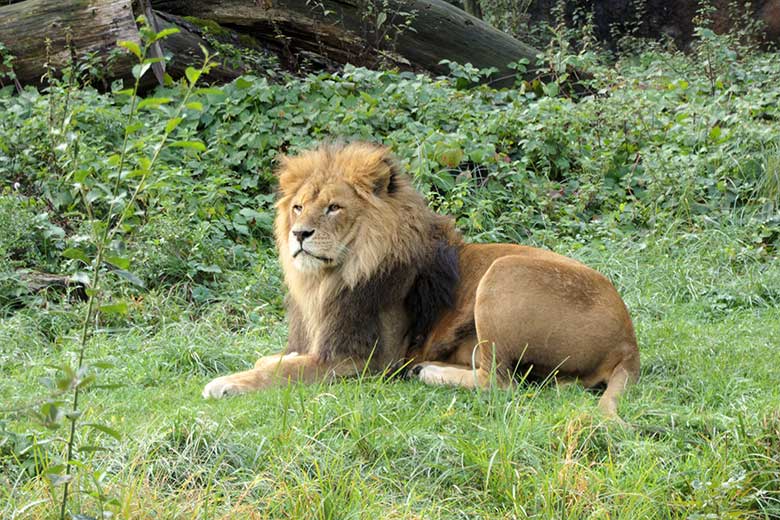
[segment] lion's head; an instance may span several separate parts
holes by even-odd
[[[327,144],[293,157],[282,157],[278,173],[280,188],[275,228],[280,257],[288,283],[291,287],[297,283],[334,277],[350,288],[370,277],[386,266],[413,261],[430,240],[431,223],[440,219],[427,206],[425,201],[413,188],[408,177],[403,174],[391,152],[384,146],[361,142],[346,144]]]

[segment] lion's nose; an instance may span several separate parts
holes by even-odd
[[[305,239],[310,237],[315,233],[315,229],[305,229],[301,230],[293,230],[292,233],[294,234],[298,241],[302,243]]]

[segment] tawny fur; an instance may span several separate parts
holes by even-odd
[[[604,276],[578,262],[545,250],[510,244],[464,245],[449,219],[432,212],[386,147],[367,143],[331,144],[280,161],[279,175],[280,195],[276,206],[275,235],[288,293],[289,342],[285,353],[260,359],[253,370],[214,379],[204,390],[204,397],[216,397],[281,385],[293,380],[312,382],[333,377],[380,371],[401,360],[417,363],[411,372],[427,383],[466,386],[509,385],[518,375],[545,378],[551,375],[578,380],[586,386],[608,385],[599,405],[605,415],[616,416],[618,395],[639,376],[639,355],[631,319],[618,293]]]

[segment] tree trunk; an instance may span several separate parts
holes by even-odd
[[[73,56],[95,51],[97,56],[105,57],[109,50],[115,49],[117,40],[129,40],[138,41],[138,35],[130,0],[77,0],[64,2],[60,0],[28,0],[0,7],[0,40],[15,58],[13,67],[17,78],[22,84],[39,84],[47,63],[56,69],[65,66]],[[129,56],[122,53],[109,75],[113,77],[120,71],[129,71],[133,64]]]
[[[26,0],[21,2],[0,7],[0,40],[15,58],[12,67],[19,83],[39,85],[48,65],[55,69],[63,68],[73,59],[78,59],[88,52],[94,52],[102,62],[119,40],[140,41],[131,0],[74,0],[66,2],[59,0]],[[166,72],[174,78],[183,76],[185,67],[202,65],[201,45],[211,50],[209,45],[202,37],[199,28],[177,17],[154,12],[158,29],[177,26],[180,32],[161,40],[162,52],[173,54],[173,60],[167,64]],[[106,79],[131,78],[132,66],[137,63],[136,58],[122,51],[118,58],[105,73]],[[229,81],[239,76],[241,71],[222,65],[213,68],[204,80],[220,82]],[[150,73],[143,83],[148,86],[154,84],[154,78]]]
[[[532,65],[526,79],[536,78],[538,72],[533,69],[538,51],[442,0],[389,0],[390,10],[385,11],[380,7],[384,4],[375,0],[321,0],[315,3],[308,0],[152,0],[153,7],[162,11],[212,20],[223,26],[246,33],[279,49],[293,60],[300,51],[314,52],[340,63],[350,63],[372,67],[387,61],[403,67],[421,69],[438,74],[448,73],[448,67],[439,63],[442,59],[471,64],[479,68],[495,67],[504,78],[497,84],[506,85],[513,83],[513,74],[507,65],[524,58]]]
[[[170,27],[177,27],[180,32],[169,36],[160,41],[163,54],[170,54],[174,57],[166,65],[166,72],[173,78],[183,77],[187,66],[199,67],[203,62],[203,56],[200,46],[205,47],[212,55],[216,52],[203,37],[201,29],[193,24],[175,15],[154,11],[155,20],[160,30]],[[223,83],[231,81],[241,75],[242,71],[226,64],[217,59],[220,64],[212,68],[203,78],[206,82]],[[238,39],[236,33],[231,33],[226,36]]]
[[[595,35],[613,48],[617,48],[617,42],[627,34],[643,38],[655,39],[670,38],[682,49],[687,49],[694,39],[695,17],[703,4],[702,0],[641,0],[580,0],[576,2],[566,2],[566,16],[571,21],[575,8],[594,13]],[[708,4],[715,9],[711,17],[712,28],[719,33],[744,27],[746,20],[752,18],[764,25],[764,30],[759,30],[757,36],[763,35],[768,41],[776,44],[780,43],[780,0],[709,0]],[[525,13],[532,25],[542,22],[555,23],[553,12],[558,0],[533,0]],[[488,15],[495,14],[486,9]]]

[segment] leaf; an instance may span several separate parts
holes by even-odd
[[[96,378],[94,374],[89,374],[78,380],[76,387],[78,388],[82,388],[87,386],[91,384]],[[80,410],[79,412],[78,411],[79,415],[81,414]]]
[[[140,46],[135,42],[127,40],[121,40],[117,42],[117,45],[126,49],[133,53],[137,58],[141,59],[142,55]]]
[[[198,111],[203,111],[204,108],[202,103],[197,101],[192,101],[194,102],[190,102],[185,105],[186,107],[187,108]]]
[[[157,98],[159,97],[153,97],[144,99],[139,103],[137,107],[139,110],[144,108],[151,107],[158,107],[162,105],[170,103],[172,101],[171,98],[163,97]]]
[[[76,379],[75,372],[69,367],[63,367],[63,372],[61,376],[57,377],[56,381],[56,385],[59,390],[63,391],[67,390],[72,387]]]
[[[176,117],[169,120],[166,125],[165,130],[166,133],[170,133],[183,121],[183,117]]]
[[[148,157],[144,156],[140,156],[138,160],[139,165],[141,169],[145,170],[149,170],[151,167],[151,161]]]
[[[74,172],[73,177],[74,182],[80,184],[84,182],[89,175],[89,170],[85,169],[79,169]]]
[[[126,173],[120,178],[124,179],[128,179],[146,176],[151,172],[147,169],[133,169]]]
[[[236,88],[243,90],[247,89],[252,86],[252,82],[248,80],[243,77],[238,77],[235,81]]]
[[[126,270],[120,269],[114,271],[117,275],[126,280],[132,284],[140,288],[145,289],[146,287],[145,282],[136,275]]]
[[[54,486],[64,485],[72,480],[72,475],[63,475],[51,473],[46,473],[46,477],[50,482]]]
[[[145,127],[141,121],[128,125],[125,127],[125,131],[128,135],[132,134]]]
[[[197,81],[201,75],[201,71],[192,67],[186,67],[185,74],[190,85],[194,85]]]
[[[121,269],[125,269],[129,268],[130,264],[130,259],[122,257],[116,256],[106,256],[105,261],[112,265],[113,265]]]
[[[162,57],[154,57],[152,58],[148,58],[144,59],[142,63],[147,64],[153,64],[162,62],[165,59]]]
[[[450,148],[442,152],[439,157],[439,161],[441,164],[450,168],[454,168],[458,166],[461,162],[463,158],[464,154],[462,149],[458,148]]]
[[[59,423],[64,415],[64,411],[54,402],[46,402],[41,407],[41,413],[45,424],[50,427]],[[69,388],[68,386],[62,388],[58,380],[57,386],[61,390],[65,390]]]
[[[203,88],[196,89],[194,93],[200,95],[214,95],[225,96],[224,92],[220,89],[215,87],[207,87]]]
[[[150,42],[153,42],[165,38],[171,35],[176,34],[180,32],[179,28],[175,27],[171,27],[162,30],[154,35]]]
[[[197,151],[203,152],[207,150],[206,146],[202,142],[198,141],[176,141],[169,144],[170,147],[174,147],[185,148],[193,149]]]
[[[87,254],[82,250],[78,248],[67,248],[62,252],[62,256],[72,259],[79,260],[88,265],[90,264],[90,260]]]
[[[112,437],[118,441],[121,441],[121,434],[117,431],[103,424],[97,423],[86,423],[81,426],[92,428],[108,435]]]
[[[139,79],[144,76],[151,66],[151,63],[146,63],[142,64],[138,64],[132,67],[132,72],[133,76],[137,79]]]
[[[105,305],[99,307],[99,312],[106,314],[126,314],[129,308],[127,302],[119,302]]]
[[[720,126],[716,125],[714,126],[713,126],[709,133],[709,139],[713,141],[717,141],[721,135],[722,131]]]

